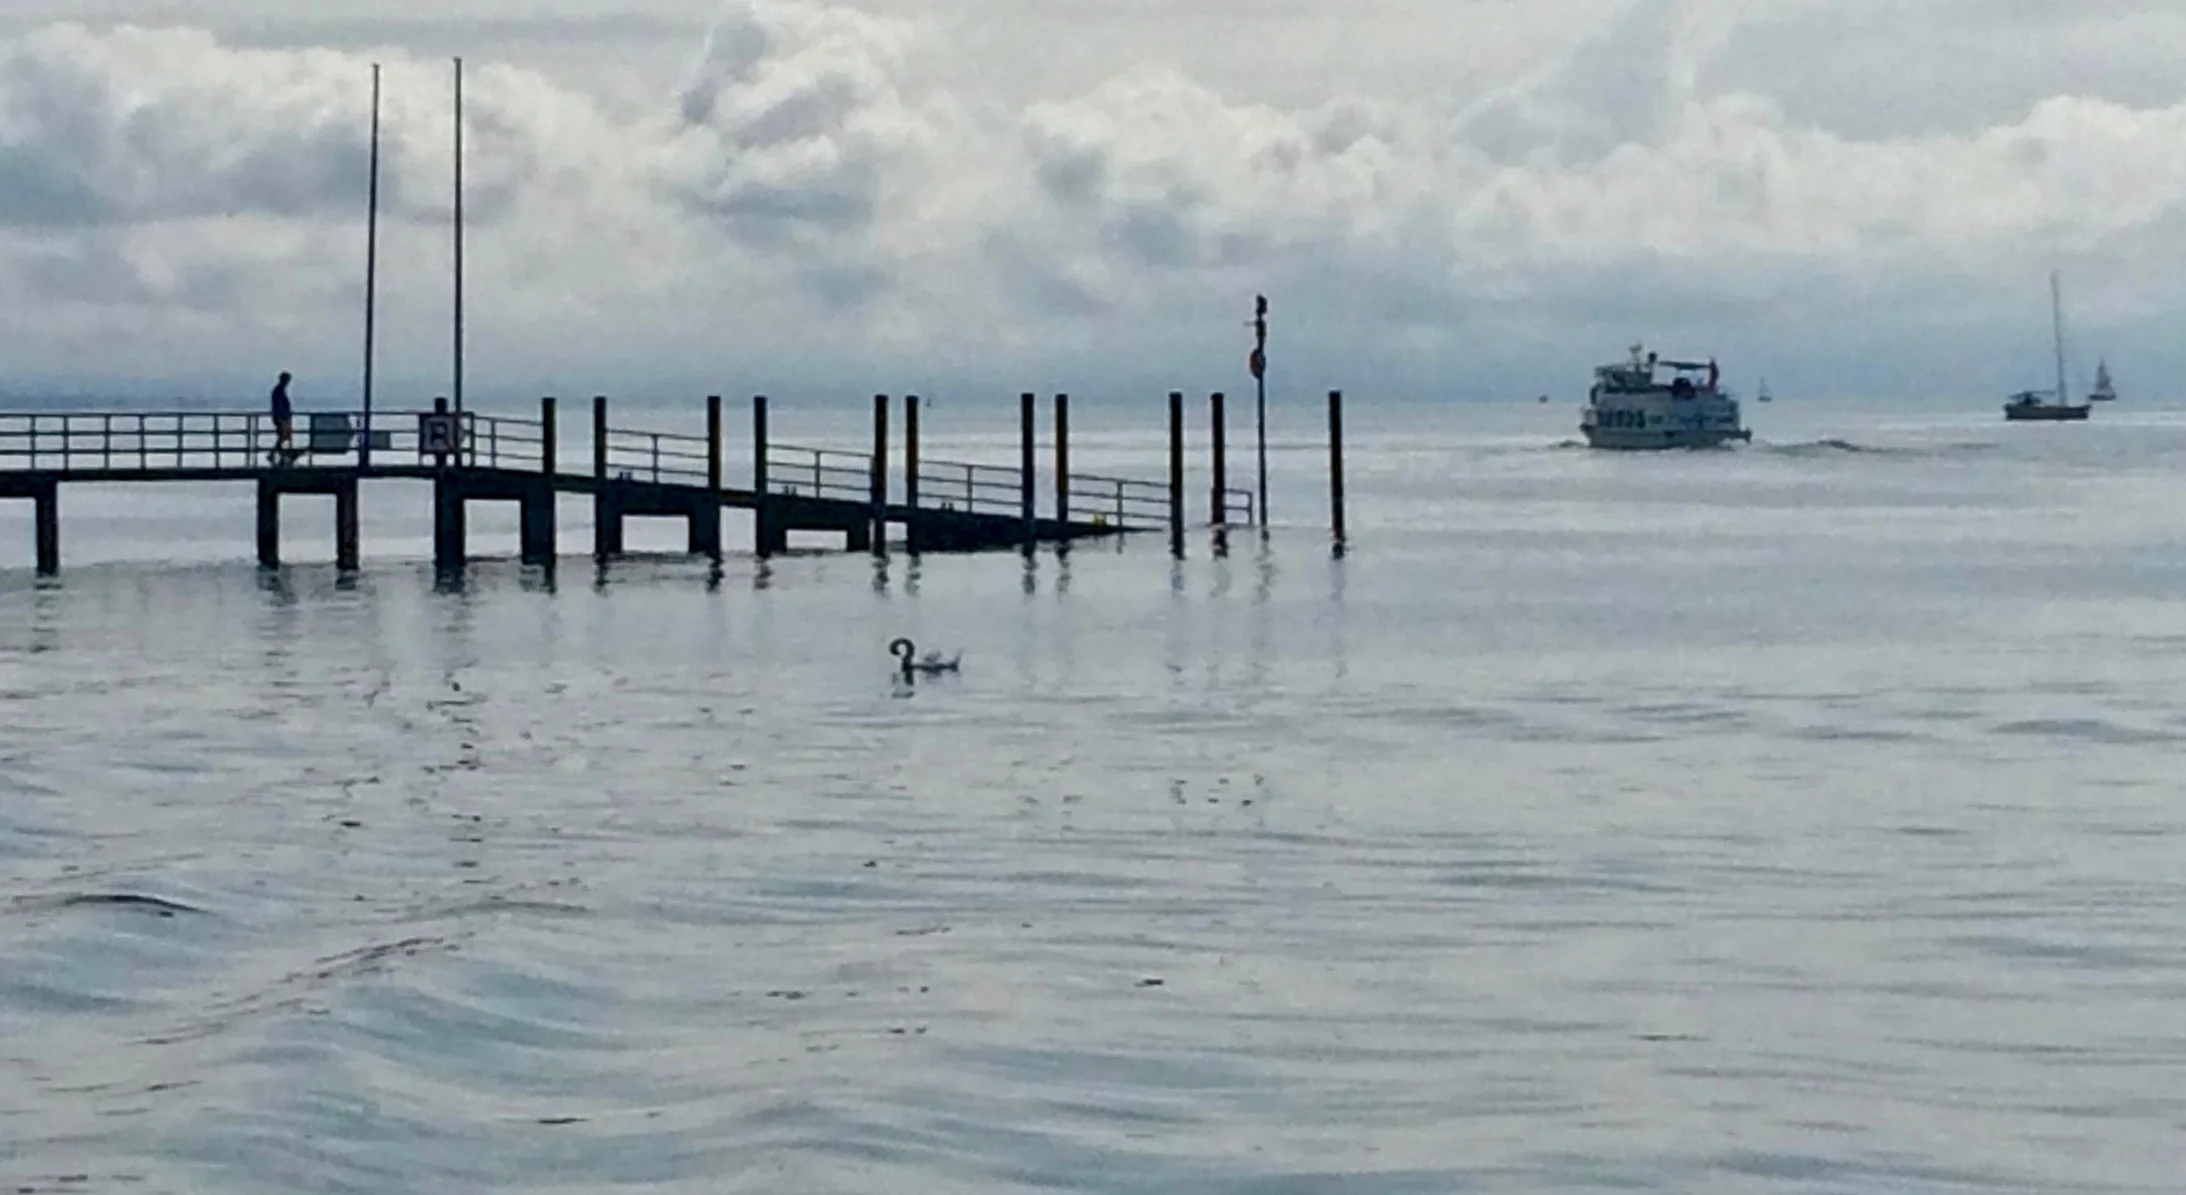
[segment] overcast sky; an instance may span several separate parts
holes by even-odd
[[[315,400],[354,396],[361,362],[370,63],[385,64],[379,329],[385,402],[444,390],[450,353],[450,55],[466,59],[469,387],[474,395],[920,391],[937,394],[1243,388],[1252,294],[1270,295],[1275,386],[1460,399],[1583,393],[1590,368],[1638,338],[1675,355],[1717,355],[1736,386],[1766,374],[1778,394],[1988,403],[2049,376],[2048,269],[2063,269],[2075,375],[2106,356],[2127,396],[2170,396],[2186,367],[2186,6],[2170,0],[873,0],[443,0],[391,19],[384,0],[10,0],[0,14],[0,389],[156,394],[234,388],[254,401],[281,367]]]

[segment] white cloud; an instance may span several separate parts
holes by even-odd
[[[1983,396],[2041,357],[2047,265],[2069,267],[2079,339],[2132,352],[2143,377],[2186,366],[2158,326],[2185,293],[2156,263],[2186,247],[2186,102],[2105,96],[2098,79],[1990,119],[1820,120],[1811,84],[1835,62],[1876,62],[1864,2],[1847,7],[1837,50],[1815,34],[1842,6],[1631,1],[1584,37],[1488,93],[1437,98],[1349,85],[1293,102],[1242,99],[1160,60],[1027,102],[995,86],[932,24],[813,0],[735,0],[680,77],[658,79],[651,105],[633,108],[572,78],[472,53],[466,80],[473,390],[847,387],[1236,385],[1251,293],[1275,298],[1278,358],[1319,382],[1526,393],[1577,384],[1588,364],[1640,335],[1751,363],[1785,388],[1845,385],[1912,391],[1947,383]],[[0,353],[25,377],[255,379],[277,358],[338,393],[356,368],[369,58],[357,51],[242,46],[196,29],[93,29],[64,23],[0,44]],[[428,386],[445,370],[450,145],[446,62],[388,51],[383,155],[383,318],[389,377]],[[2142,34],[2163,14],[2122,5],[2041,26],[2062,46]],[[1773,85],[1740,64],[1787,53],[1804,43],[1813,68]]]

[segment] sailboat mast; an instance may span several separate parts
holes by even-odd
[[[2069,405],[2069,396],[2066,390],[2065,377],[2061,304],[2061,291],[2058,271],[2053,269],[2051,273],[2053,304],[2053,323],[2057,392],[2057,400],[2060,405]]]
[[[369,466],[371,460],[372,418],[374,387],[378,197],[380,165],[381,66],[375,62],[372,69],[372,91],[368,202],[366,278],[364,324],[364,354],[362,384],[362,424],[359,451],[359,466]]]
[[[464,410],[464,347],[463,324],[464,313],[463,194],[462,59],[458,56],[454,61],[454,230],[453,369],[453,407],[458,414]]]

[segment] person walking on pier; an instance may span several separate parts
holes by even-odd
[[[296,455],[293,444],[293,410],[288,390],[291,380],[291,374],[283,370],[270,394],[271,412],[276,431],[276,444],[270,458],[274,464],[288,464],[294,462]]]

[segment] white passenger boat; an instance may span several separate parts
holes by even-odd
[[[1731,441],[1749,441],[1752,433],[1742,425],[1739,402],[1719,389],[1720,371],[1715,362],[1666,361],[1635,343],[1627,361],[1598,367],[1581,420],[1580,428],[1590,447],[1619,450],[1650,450],[1715,447]]]

